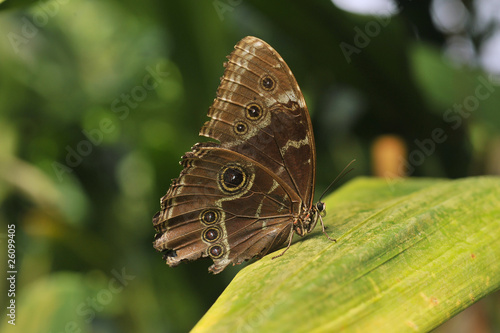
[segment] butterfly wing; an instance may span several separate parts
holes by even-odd
[[[300,214],[306,214],[311,209],[315,177],[315,148],[311,122],[305,102],[293,74],[278,53],[266,43],[255,37],[245,37],[235,46],[235,50],[230,54],[216,97],[207,115],[211,118],[201,129],[200,134],[221,142],[198,144],[182,158],[184,169],[161,200],[161,211],[152,219],[157,233],[153,247],[164,253],[164,258],[170,266],[175,266],[182,261],[195,260],[201,257],[211,257],[215,263],[209,269],[216,274],[231,263],[236,264],[253,257],[260,257],[280,247],[290,236],[296,220]]]
[[[315,147],[311,121],[302,93],[291,71],[280,55],[269,45],[258,38],[249,36],[244,38],[235,46],[235,50],[228,56],[228,62],[214,101],[208,113],[211,118],[201,129],[199,134],[218,140],[222,147],[241,153],[251,159],[259,162],[287,184],[297,193],[307,207],[311,208],[314,191],[315,177]]]
[[[208,269],[214,273],[220,273],[229,263],[237,264],[256,256],[262,256],[280,247],[287,239],[290,234],[292,226],[290,222],[298,209],[298,199],[288,193],[292,190],[287,185],[275,177],[263,166],[238,153],[219,147],[213,143],[197,144],[193,150],[185,155],[182,162],[184,169],[179,178],[173,181],[172,185],[161,201],[162,208],[152,220],[157,233],[153,246],[164,253],[164,258],[170,266],[175,266],[186,260],[195,260],[201,257],[211,257],[215,264]]]

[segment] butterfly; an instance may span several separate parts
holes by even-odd
[[[325,213],[325,203],[313,204],[316,156],[312,124],[304,98],[291,71],[283,59],[270,45],[258,38],[247,36],[237,43],[224,66],[225,70],[215,98],[208,112],[210,118],[200,130],[200,135],[219,141],[197,143],[182,158],[181,164],[184,168],[161,199],[161,209],[153,218],[153,224],[156,231],[153,247],[162,253],[167,264],[172,267],[184,261],[191,261],[203,257],[210,257],[214,264],[208,270],[216,275],[230,264],[239,264],[252,258],[260,258],[288,244],[285,251],[289,248],[294,234],[304,236],[312,231],[320,218],[323,231],[326,235],[322,217]]]

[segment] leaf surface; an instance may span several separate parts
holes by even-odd
[[[307,237],[296,241],[284,256],[272,260],[276,252],[242,269],[215,303],[194,328],[192,332],[338,332],[427,332],[483,297],[500,287],[500,211],[500,177],[479,177],[455,180],[431,179],[408,179],[397,181],[358,177],[325,199],[328,214],[325,219],[329,234],[337,239],[336,243],[330,241],[322,234],[320,226]]]

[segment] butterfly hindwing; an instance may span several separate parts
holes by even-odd
[[[283,244],[290,232],[290,221],[297,206],[297,198],[290,197],[286,184],[281,184],[259,164],[238,153],[218,147],[198,145],[185,155],[182,162],[184,169],[179,177],[173,183],[167,195],[162,198],[162,209],[153,221],[158,234],[154,244],[155,248],[165,252],[165,258],[172,267],[184,260],[193,260],[203,257],[210,257],[215,261],[210,271],[219,272],[230,263],[240,263],[260,253],[264,254]]]

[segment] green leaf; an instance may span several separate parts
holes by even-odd
[[[193,332],[346,332],[427,332],[491,292],[500,288],[500,245],[500,177],[480,177],[456,180],[426,179],[411,179],[392,181],[381,179],[357,178],[326,199],[328,214],[325,220],[329,234],[337,239],[336,243],[328,241],[319,228],[306,238],[298,241],[282,257],[272,260],[276,252],[242,269],[216,302],[194,328]]]

